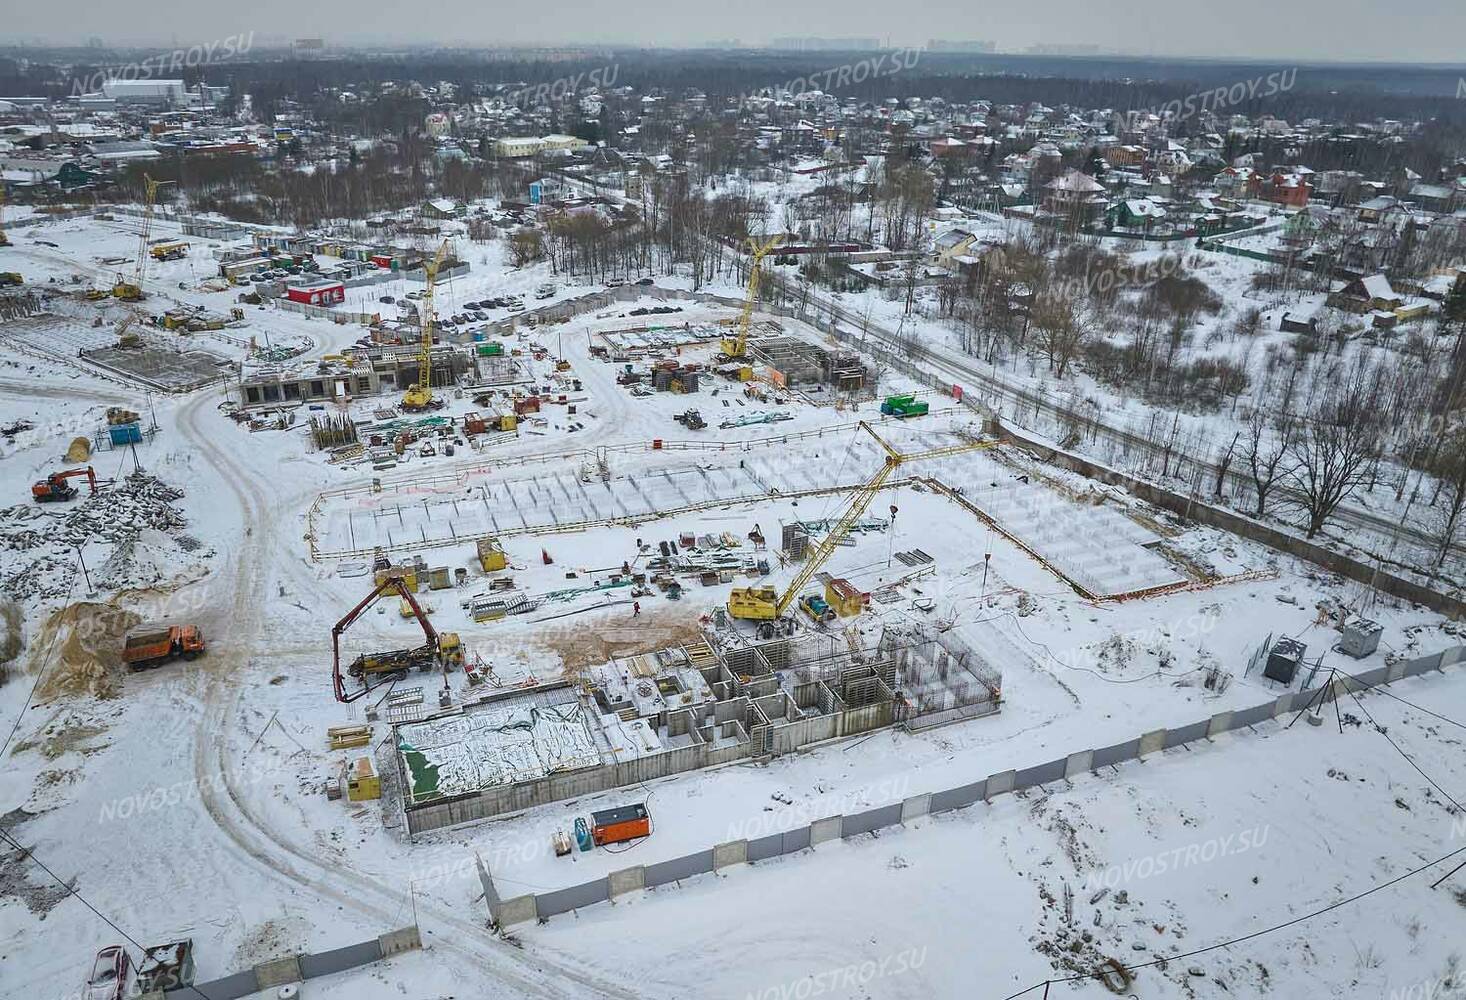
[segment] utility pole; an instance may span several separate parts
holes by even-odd
[[[87,589],[86,596],[92,598],[96,596],[96,592],[92,586],[87,568],[85,563],[81,545],[79,543],[76,548],[79,564],[83,574]]]

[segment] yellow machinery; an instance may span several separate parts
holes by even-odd
[[[421,306],[421,343],[418,359],[419,365],[418,382],[404,393],[401,404],[404,411],[419,411],[432,408],[436,402],[431,389],[431,353],[433,345],[434,304],[434,288],[437,274],[450,249],[450,242],[445,239],[430,262],[425,264],[425,288]]]
[[[843,515],[818,545],[809,554],[801,571],[781,596],[772,586],[733,588],[727,603],[727,611],[735,618],[760,621],[772,621],[782,617],[808,583],[841,543],[897,469],[908,461],[944,457],[995,446],[997,442],[986,440],[932,449],[908,455],[901,454],[879,437],[869,425],[863,421],[858,425],[872,436],[887,454],[884,464],[868,482],[854,493]]]
[[[174,182],[154,180],[150,175],[144,173],[145,196],[136,263],[132,282],[124,280],[122,273],[118,274],[112,290],[112,295],[120,300],[129,302],[138,301],[143,298],[143,282],[146,264],[149,254],[149,240],[153,209],[158,188]]]
[[[721,352],[729,360],[739,360],[745,357],[750,324],[753,312],[758,300],[758,291],[761,275],[762,259],[784,239],[781,233],[759,244],[751,236],[747,241],[751,254],[750,275],[743,309],[738,322],[737,332],[734,336],[722,338],[720,344]]]

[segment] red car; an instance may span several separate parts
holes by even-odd
[[[85,1000],[123,1000],[132,969],[132,962],[126,950],[120,944],[104,947],[97,955],[84,992]]]

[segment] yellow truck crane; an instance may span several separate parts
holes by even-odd
[[[802,569],[781,596],[773,586],[737,587],[731,591],[727,604],[728,614],[737,619],[771,622],[781,618],[863,515],[879,492],[905,462],[931,458],[940,458],[993,447],[997,441],[983,440],[932,449],[907,455],[902,454],[878,436],[868,424],[861,420],[859,427],[869,433],[885,452],[885,461],[879,470],[853,494],[842,516],[819,544],[808,555]]]
[[[736,333],[732,336],[722,338],[720,344],[722,359],[726,361],[740,361],[746,357],[747,342],[752,315],[757,303],[762,261],[783,239],[783,235],[779,233],[760,244],[749,236],[748,244],[751,255],[750,275],[742,311],[738,321]]]
[[[451,242],[445,239],[429,263],[425,263],[425,289],[421,304],[421,340],[418,358],[419,366],[417,383],[405,391],[400,407],[406,412],[418,412],[435,407],[438,402],[433,395],[431,385],[431,358],[433,345],[434,309],[434,288],[437,274],[448,254]]]

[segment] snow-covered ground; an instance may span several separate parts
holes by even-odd
[[[877,497],[869,516],[895,520],[836,550],[827,569],[872,590],[910,575],[892,553],[920,547],[936,568],[858,621],[862,641],[874,642],[883,623],[947,622],[1003,668],[1002,713],[914,735],[896,729],[770,761],[697,772],[406,841],[383,826],[379,805],[329,801],[323,790],[346,756],[327,749],[326,727],[364,721],[360,707],[332,699],[330,626],[366,592],[352,562],[312,561],[305,534],[348,536],[404,500],[416,476],[466,477],[461,485],[412,494],[411,504],[516,488],[526,510],[557,488],[556,516],[596,505],[574,495],[577,483],[680,508],[716,477],[759,476],[767,496],[586,530],[505,535],[514,585],[528,594],[573,589],[637,556],[636,542],[761,528],[773,542],[780,522],[835,517],[844,495],[773,495],[868,479],[883,458],[853,422],[866,418],[902,453],[952,443],[967,425],[945,406],[923,420],[881,424],[873,401],[842,411],[790,401],[791,421],[719,431],[720,396],[636,399],[588,349],[595,329],[630,321],[617,314],[529,332],[524,343],[566,357],[586,399],[540,435],[523,433],[485,450],[414,459],[371,492],[371,467],[335,467],[309,448],[303,429],[250,433],[221,413],[222,388],[155,397],[3,347],[16,323],[0,326],[0,423],[31,422],[0,450],[11,505],[115,404],[145,412],[159,429],[135,454],[147,472],[184,493],[176,502],[186,524],[145,536],[134,576],[96,582],[95,607],[47,625],[71,590],[17,600],[0,703],[0,736],[17,726],[0,775],[0,824],[103,915],[147,943],[191,935],[204,981],[289,952],[322,951],[418,921],[428,950],[307,986],[313,996],[803,996],[802,977],[835,971],[833,996],[1005,995],[1066,972],[1054,949],[1089,932],[1074,954],[1141,961],[1281,922],[1466,844],[1460,819],[1377,731],[1276,725],[970,810],[517,929],[514,943],[490,935],[472,856],[484,855],[507,890],[536,890],[952,785],[1268,699],[1277,687],[1243,668],[1268,634],[1298,635],[1328,665],[1352,670],[1457,644],[1457,627],[1426,611],[1381,598],[1369,612],[1385,627],[1381,651],[1360,664],[1331,652],[1341,609],[1360,605],[1363,589],[1245,541],[1170,517],[1004,450],[914,462],[900,473],[946,480],[1054,566],[1052,570],[954,500],[909,482]],[[1140,996],[1380,995],[1445,975],[1464,912],[1450,885],[1431,893],[1421,876],[1307,925],[1141,974]],[[678,602],[646,597],[642,616],[596,592],[557,598],[566,618],[475,623],[459,602],[485,585],[475,567],[466,588],[424,593],[439,630],[456,630],[507,686],[692,638],[730,586],[690,587]],[[56,995],[78,988],[92,954],[118,936],[26,860],[7,854],[0,872],[0,974],[4,995]],[[107,602],[144,617],[196,620],[211,644],[203,658],[129,675],[114,662],[117,624]],[[26,231],[58,245],[17,248],[28,282],[105,271],[93,258],[130,251],[124,224],[62,222]],[[1376,694],[1364,702],[1403,750],[1452,794],[1463,777],[1455,726]],[[598,852],[555,859],[549,835],[589,809],[646,800],[657,830],[627,858]],[[1086,600],[1059,576],[1100,553],[1141,583],[1220,580],[1213,586],[1120,603]],[[352,342],[361,330],[287,313],[248,311],[246,332],[306,338],[320,354]],[[1466,679],[1451,671],[1399,685],[1394,692],[1446,718],[1466,719]],[[491,247],[456,296],[533,292],[544,270],[505,271]],[[351,650],[412,642],[416,627],[386,602],[347,635]],[[1214,841],[1217,859],[1142,878],[1140,860]],[[59,664],[101,669],[104,684],[58,685],[49,679]],[[469,542],[424,550],[429,565],[472,566]],[[155,291],[199,278],[177,262],[154,267]],[[670,416],[698,405],[713,427],[688,433]],[[181,298],[224,310],[228,295],[180,288]],[[652,452],[654,438],[733,447]],[[0,552],[6,578],[26,570],[26,549]],[[1200,682],[1212,665],[1233,676],[1220,695]],[[1065,882],[1074,888],[1074,928],[1061,927]],[[808,435],[784,446],[758,440],[785,432]],[[57,549],[58,574],[79,572]],[[1098,985],[1054,988],[1102,996]]]

